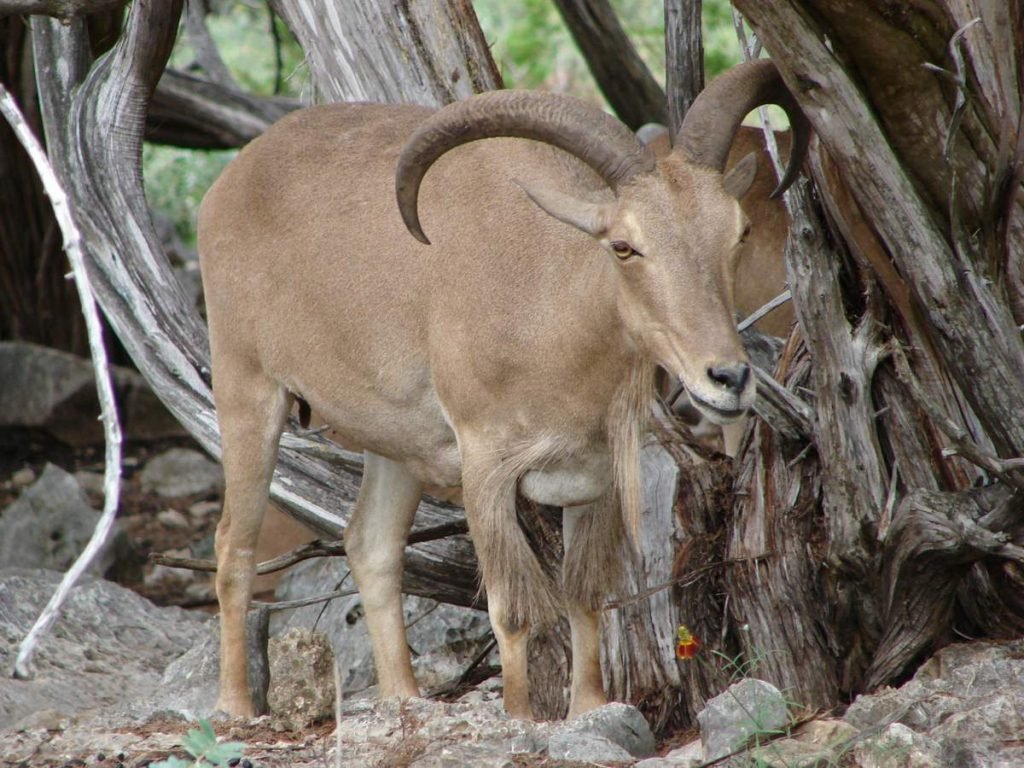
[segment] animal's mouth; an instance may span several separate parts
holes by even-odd
[[[691,390],[686,390],[694,406],[712,420],[718,423],[729,423],[735,421],[746,413],[748,409],[744,408],[727,409],[713,405],[702,399]]]

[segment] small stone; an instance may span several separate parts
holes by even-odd
[[[590,747],[577,746],[575,741],[566,741],[571,737],[580,737],[584,740],[594,738],[609,742],[623,750],[632,758],[649,756],[654,753],[656,745],[654,737],[646,720],[636,707],[622,703],[612,703],[590,711],[559,727],[559,731],[552,736],[550,747],[552,756],[567,759],[587,760],[592,758],[578,757],[569,757],[567,752],[556,754],[555,749],[568,749],[570,744],[575,754],[589,753]],[[612,760],[622,758],[606,758]]]
[[[193,520],[200,521],[219,513],[221,508],[221,503],[216,501],[200,501],[191,505],[188,509],[188,514]]]
[[[23,487],[32,484],[36,479],[36,473],[31,467],[25,467],[14,472],[11,477],[11,481],[15,487]]]
[[[162,511],[157,514],[158,521],[166,528],[173,530],[188,530],[191,526],[189,521],[183,513],[176,509],[171,508]]]
[[[219,465],[197,451],[183,448],[174,448],[149,460],[141,473],[141,488],[146,493],[155,493],[166,498],[187,496],[208,491],[223,485],[223,474]]]

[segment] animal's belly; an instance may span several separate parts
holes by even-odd
[[[570,507],[591,503],[603,496],[611,484],[611,460],[606,452],[596,452],[558,464],[528,471],[520,480],[519,489],[524,496],[540,504],[562,507]]]

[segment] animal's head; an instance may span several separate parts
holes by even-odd
[[[695,406],[715,422],[728,422],[752,407],[756,386],[745,351],[735,328],[733,292],[735,257],[750,229],[738,202],[752,183],[757,161],[750,155],[726,175],[723,171],[733,135],[745,115],[759,104],[777,103],[788,112],[795,135],[788,171],[776,191],[777,195],[794,180],[807,149],[808,125],[771,61],[760,61],[738,66],[712,83],[691,106],[671,152],[660,159],[624,125],[604,112],[570,98],[541,92],[503,91],[484,94],[448,106],[431,116],[408,142],[399,161],[396,180],[400,212],[412,235],[427,243],[418,219],[417,199],[420,183],[429,166],[447,150],[476,139],[503,136],[529,138],[555,145],[588,163],[615,192],[614,202],[594,203],[548,188],[526,188],[525,192],[546,213],[592,236],[602,246],[617,273],[618,309],[633,340],[657,363],[683,381]]]

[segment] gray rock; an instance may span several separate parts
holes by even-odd
[[[899,723],[892,723],[880,733],[869,737],[857,743],[852,751],[859,768],[940,768],[945,764],[941,759],[939,746],[932,740]]]
[[[553,759],[603,764],[612,763],[632,763],[636,758],[621,746],[602,736],[584,732],[562,732],[554,733],[549,742],[548,754]]]
[[[91,361],[60,351],[37,345],[19,342],[0,342],[0,381],[3,385],[0,400],[0,427],[40,427],[71,446],[103,442],[103,428],[98,419],[100,409]],[[126,439],[148,439],[185,435],[183,428],[176,422],[139,374],[128,369],[113,367],[111,372],[121,420],[122,431]]]
[[[721,694],[708,701],[705,707],[698,715],[705,760],[715,760],[744,747],[755,734],[775,735],[789,723],[788,707],[780,691],[769,683],[753,679],[745,679],[734,684]]]
[[[582,743],[588,739],[607,741],[621,748],[632,758],[649,756],[655,752],[656,743],[647,721],[636,707],[622,703],[611,703],[588,712],[558,726],[550,746],[552,756],[564,759],[591,759],[579,757],[571,757],[561,752],[562,745],[570,743]],[[609,761],[622,759],[608,757]]]
[[[32,663],[34,677],[30,680],[15,680],[6,675],[0,676],[0,729],[42,710],[53,710],[68,715],[92,708],[122,705],[136,695],[157,691],[161,674],[168,663],[191,647],[203,633],[207,617],[174,608],[160,608],[131,591],[109,582],[98,580],[81,583],[72,590],[61,616],[50,632],[42,638]],[[59,584],[60,573],[11,569],[0,572],[0,669],[11,670],[20,643]]]
[[[339,734],[342,742],[341,763],[347,766],[372,766],[413,765],[419,768],[477,766],[500,768],[514,763],[511,759],[513,755],[540,752],[546,745],[552,729],[550,724],[512,720],[504,713],[500,701],[474,704],[454,704],[422,699],[404,700],[361,700],[344,702]]]
[[[1010,642],[979,642],[951,645],[941,650],[920,668],[913,678],[898,689],[886,688],[873,694],[858,697],[848,709],[843,720],[861,730],[898,725],[928,739],[929,748],[923,751],[920,760],[936,759],[936,764],[983,768],[1001,765],[1024,765],[1024,746],[1007,740],[1006,733],[1024,733],[1024,640]],[[897,727],[890,734],[894,742],[908,735]]]
[[[413,656],[413,665],[421,691],[429,692],[458,677],[490,640],[489,622],[484,612],[440,603],[412,596],[403,596],[408,640]],[[371,648],[359,595],[333,599],[325,605],[319,604],[273,614],[271,621],[271,635],[277,637],[293,627],[313,628],[329,637],[340,670],[344,694],[346,698],[375,684],[376,678]],[[284,576],[276,591],[278,600],[290,600],[334,591],[346,587],[355,589],[344,558],[323,558],[299,563]]]
[[[302,728],[317,720],[334,716],[335,698],[334,657],[329,642],[323,634],[300,628],[292,628],[282,636],[270,640],[268,651],[271,681],[268,693],[268,703],[272,713],[289,721],[295,729]]]
[[[198,451],[182,448],[174,448],[150,459],[142,470],[140,480],[143,493],[154,493],[166,498],[181,497],[205,492],[224,485],[223,474],[220,466]]]
[[[220,631],[219,622],[215,619],[208,622],[203,633],[198,636],[190,649],[167,666],[160,681],[160,695],[135,705],[143,711],[167,710],[178,713],[189,719],[210,718],[220,715],[216,707],[219,691]],[[247,618],[248,672],[250,683],[254,690],[254,703],[258,711],[266,710],[269,681],[268,658],[257,651],[267,648],[267,628],[265,612],[262,617],[252,610]]]
[[[67,569],[84,550],[100,517],[100,513],[92,508],[74,477],[55,465],[47,464],[38,480],[24,491],[18,499],[0,514],[0,568],[40,568],[62,571]],[[102,574],[110,568],[115,558],[115,543],[120,535],[116,525],[100,554],[89,569],[91,573]]]

